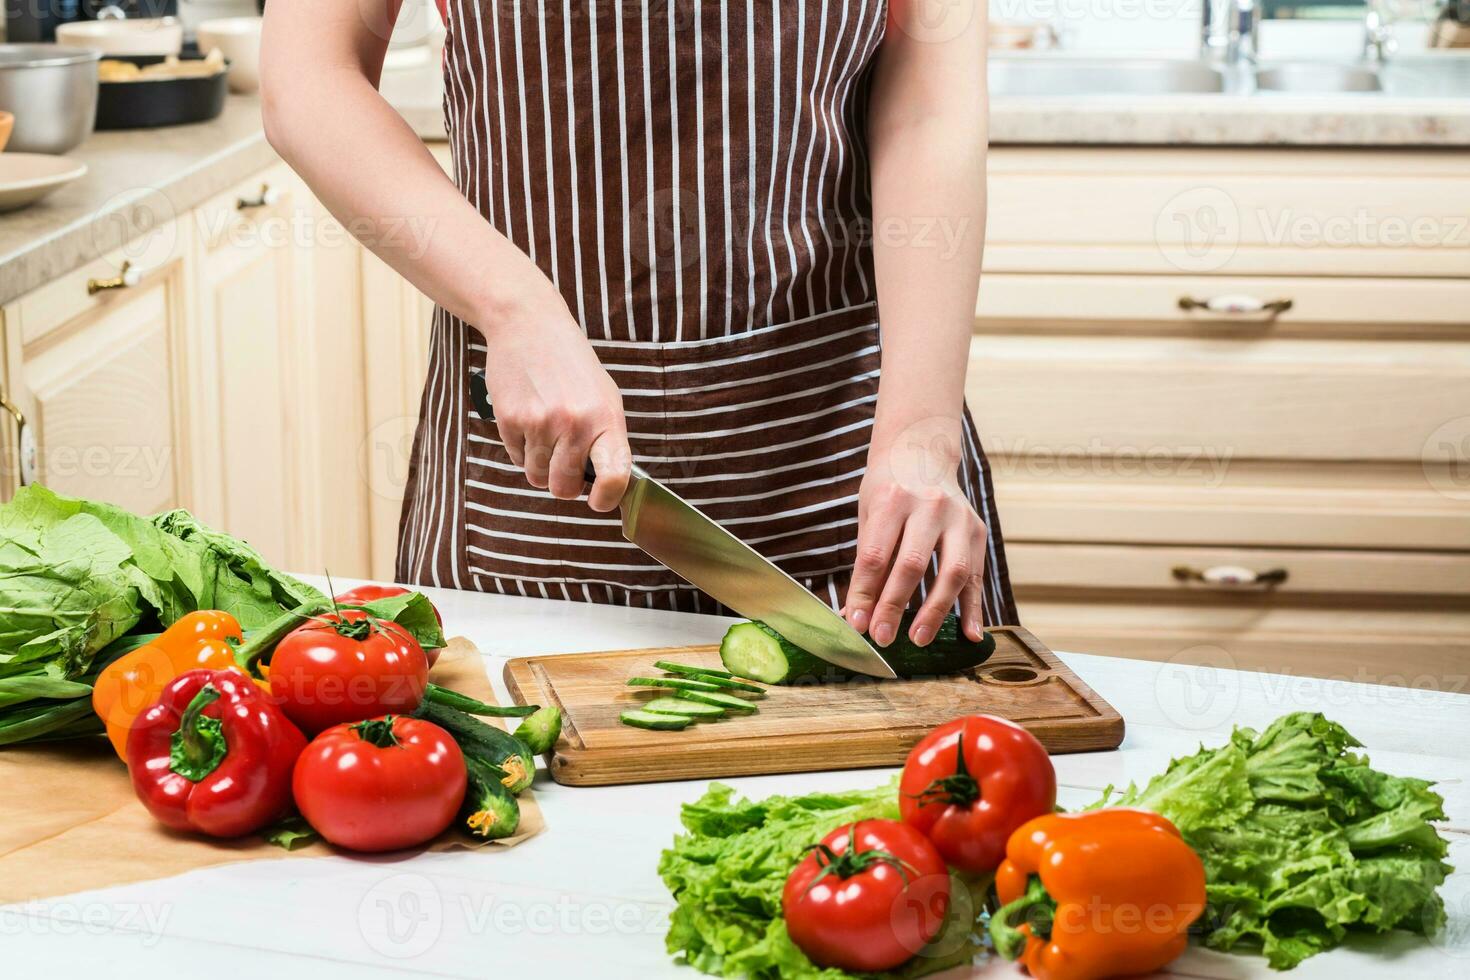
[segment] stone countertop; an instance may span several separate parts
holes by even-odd
[[[1376,94],[1311,97],[1263,95],[1059,96],[997,96],[992,99],[990,131],[992,144],[1079,145],[1470,147],[1470,98],[1408,97]],[[231,95],[222,116],[208,123],[162,129],[97,133],[70,155],[88,165],[86,176],[30,208],[0,216],[0,304],[7,303],[121,245],[139,231],[133,215],[156,212],[129,206],[162,195],[176,213],[183,213],[277,160],[263,134],[257,97]],[[418,134],[431,142],[445,139],[441,83],[436,58],[426,66],[386,73],[382,90]]]

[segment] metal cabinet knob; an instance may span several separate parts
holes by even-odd
[[[141,282],[141,272],[133,267],[130,261],[124,261],[117,277],[103,279],[89,279],[87,285],[88,295],[94,295],[100,292],[135,287]]]
[[[1259,572],[1248,568],[1237,566],[1215,566],[1201,570],[1181,565],[1172,568],[1172,574],[1177,582],[1194,582],[1223,587],[1271,586],[1280,584],[1288,580],[1288,571],[1282,567]]]
[[[237,199],[236,206],[238,211],[245,211],[271,206],[279,200],[279,192],[273,188],[267,183],[263,183],[257,195],[249,198],[243,197]]]
[[[1293,309],[1294,301],[1286,298],[1268,301],[1264,301],[1248,295],[1224,295],[1202,299],[1188,296],[1179,297],[1178,306],[1183,311],[1205,310],[1220,315],[1246,316],[1265,315],[1273,317]]]

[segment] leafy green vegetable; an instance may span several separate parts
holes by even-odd
[[[733,798],[733,788],[714,782],[700,799],[681,808],[686,831],[660,856],[659,873],[677,901],[666,942],[669,952],[705,973],[733,977],[833,980],[849,976],[841,970],[818,968],[790,940],[781,912],[781,896],[787,878],[808,847],[838,826],[862,819],[898,819],[897,790],[891,783],[876,789],[789,797],[777,796],[759,801]],[[952,877],[952,916],[933,944],[892,977],[918,977],[970,961],[978,950],[972,933],[989,881],[968,885]]]
[[[263,838],[268,842],[289,851],[299,846],[305,846],[320,840],[320,836],[300,814],[293,813],[262,831]]]
[[[0,745],[41,738],[69,737],[88,733],[87,705],[96,669],[108,650],[120,657],[117,645],[139,630],[161,629],[196,609],[220,609],[232,614],[245,630],[258,630],[279,617],[283,609],[326,600],[316,589],[272,569],[245,543],[203,525],[185,511],[175,510],[150,519],[134,515],[116,506],[65,497],[40,486],[28,486],[0,508]]]
[[[323,598],[317,590],[272,569],[246,543],[207,528],[184,511],[173,511],[148,520],[111,505],[64,497],[39,485],[22,488],[0,511],[0,663],[0,677],[42,671],[49,676],[73,679],[86,672],[95,654],[148,617],[164,627],[196,608],[227,610],[248,630],[267,625],[285,608]]]
[[[1286,969],[1343,941],[1349,929],[1380,931],[1397,928],[1430,935],[1444,923],[1443,903],[1436,890],[1451,869],[1443,861],[1448,846],[1428,821],[1444,819],[1443,801],[1427,781],[1373,771],[1366,757],[1348,751],[1361,745],[1343,727],[1316,713],[1299,712],[1280,717],[1262,732],[1237,728],[1227,745],[1177,760],[1145,786],[1115,796],[1110,790],[1096,806],[1132,806],[1157,811],[1172,820],[1206,865],[1210,906],[1205,918],[1205,944],[1224,951],[1239,946],[1261,949],[1273,968]]]

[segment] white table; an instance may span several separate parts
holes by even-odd
[[[365,859],[323,858],[247,863],[202,870],[171,879],[89,892],[0,911],[0,974],[6,977],[143,976],[370,978],[409,975],[486,978],[533,966],[541,977],[697,977],[665,956],[662,938],[671,901],[656,873],[659,852],[679,829],[679,804],[703,793],[703,781],[602,788],[563,788],[541,777],[536,788],[549,830],[517,848]],[[1128,735],[1120,751],[1056,757],[1063,806],[1089,802],[1104,786],[1149,778],[1175,756],[1221,742],[1234,723],[1260,727],[1289,710],[1322,710],[1361,738],[1378,767],[1437,780],[1449,806],[1453,864],[1470,866],[1470,697],[1069,654],[1068,665],[1123,713]],[[452,592],[433,592],[450,632],[467,636],[485,653],[487,671],[502,694],[501,670],[509,656],[716,642],[730,621],[713,617]],[[1470,872],[1459,872],[1444,887],[1453,922],[1448,939],[1437,945],[1404,934],[1319,955],[1288,975],[1301,980],[1378,976],[1459,978],[1470,975]],[[729,780],[750,796],[877,785],[892,773],[882,769]],[[1259,959],[1193,949],[1173,966],[1174,975],[1217,978],[1273,975]],[[1021,977],[1012,964],[990,963],[974,975]]]

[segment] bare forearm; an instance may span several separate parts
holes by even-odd
[[[923,418],[959,418],[963,405],[963,391],[985,233],[985,139],[982,120],[923,119],[875,136],[873,180],[876,276],[883,320],[883,361],[875,440],[888,439]]]
[[[879,449],[923,421],[959,420],[985,234],[987,117],[984,7],[970,0],[959,0],[945,8],[950,20],[936,25],[907,19],[919,8],[906,0],[891,4],[890,36],[880,56],[869,117],[874,213],[874,253],[883,335],[883,363],[874,440]],[[939,35],[924,35],[925,25]]]
[[[267,55],[264,112],[268,137],[279,153],[301,175],[334,216],[365,245],[432,299],[463,319],[486,330],[517,308],[556,301],[554,291],[535,264],[484,220],[448,178],[420,139],[377,91],[362,67],[354,65],[271,64]]]

